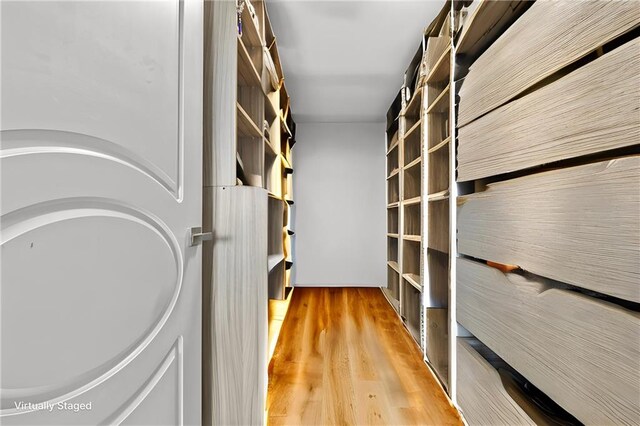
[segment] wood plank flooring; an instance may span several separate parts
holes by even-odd
[[[394,425],[415,424],[462,425],[461,419],[430,370],[424,363],[419,349],[378,288],[296,288],[270,365],[267,408],[269,425]]]

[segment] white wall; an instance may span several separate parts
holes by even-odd
[[[293,226],[295,230],[295,274],[292,281],[298,286],[386,286],[385,148],[383,123],[301,123],[297,125],[296,144],[293,149],[295,214]]]

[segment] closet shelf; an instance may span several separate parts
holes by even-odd
[[[268,267],[268,272],[270,272],[279,264],[285,259],[283,253],[279,253],[277,254],[270,255],[269,254],[267,263]]]
[[[399,206],[399,202],[397,200],[396,202],[390,203],[387,205],[388,210],[390,208],[397,208]]]
[[[435,252],[437,253],[448,256],[449,254],[449,252],[448,247],[446,251],[430,246],[432,245],[427,245],[428,252],[429,251]]]
[[[449,96],[450,85],[447,85],[445,88],[428,108],[427,110],[427,114],[436,113],[442,113],[448,111],[449,107]]]
[[[244,174],[244,165],[239,153],[236,153],[236,160],[238,169],[242,172],[243,176]]]
[[[395,168],[389,175],[387,178],[387,180],[388,180],[397,175],[400,171],[400,169],[399,168]]]
[[[289,98],[284,79],[280,79],[280,103],[284,118],[287,119],[289,113],[290,107],[289,102]]]
[[[406,273],[401,276],[421,293],[423,291],[423,287],[420,283],[420,276],[415,274],[410,273]]]
[[[429,202],[435,201],[439,201],[444,200],[449,198],[449,190],[444,190],[436,193],[430,194],[429,194],[427,198]]]
[[[404,170],[407,170],[417,165],[421,164],[422,157],[418,157],[408,164],[404,166]]]
[[[266,155],[270,155],[274,157],[274,158],[278,155],[276,150],[275,149],[272,145],[269,139],[263,137],[264,141],[266,147],[265,152]]]
[[[242,40],[246,40],[248,45],[252,47],[260,47],[263,45],[261,37],[257,28],[249,12],[247,7],[244,7],[241,17],[242,25],[242,33],[241,37],[238,33],[238,38]]]
[[[292,135],[291,131],[288,126],[285,119],[282,114],[282,112],[280,112],[279,116],[281,124],[281,128],[284,133],[285,133],[290,137],[292,137]]]
[[[293,173],[293,169],[289,162],[289,160],[281,153],[279,155],[281,159],[284,168],[290,169],[290,172],[288,173]]]
[[[422,123],[422,120],[420,119],[408,130],[404,136],[404,139],[406,139],[410,137],[415,130],[420,128]]]
[[[445,146],[450,142],[451,138],[449,135],[448,137],[443,140],[439,143],[428,150],[429,155],[430,154],[433,153],[437,151],[441,148]]]
[[[410,115],[410,112],[415,108],[413,107],[417,107],[416,115],[419,115],[419,103],[420,102],[416,103],[416,100],[421,98],[422,88],[421,86],[413,95],[405,108],[400,114],[402,116]]]
[[[263,137],[262,133],[258,127],[240,104],[236,102],[238,123],[238,130],[240,136],[251,137]]]
[[[422,239],[421,235],[403,235],[402,239],[407,241],[420,242],[422,241]]]
[[[388,155],[395,149],[399,146],[399,140],[396,140],[390,147],[387,152],[387,156]]]
[[[275,107],[272,102],[269,96],[265,96],[265,118],[270,125],[278,116],[278,114]]]
[[[389,237],[398,239],[399,238],[399,234],[395,233],[387,233],[388,238]]]
[[[249,86],[262,87],[260,76],[251,60],[248,52],[241,38],[238,38],[237,48],[238,58],[238,83],[242,86]]]
[[[388,261],[387,263],[389,267],[390,267],[396,271],[398,273],[400,273],[400,271],[398,263],[394,261]]]
[[[428,84],[440,82],[447,80],[450,73],[450,68],[451,48],[450,44],[437,61],[436,63],[430,71],[427,77],[426,81]]]
[[[421,202],[422,198],[421,196],[417,196],[417,197],[412,198],[405,200],[404,200],[403,204],[406,206],[415,205],[413,204],[418,204]]]
[[[236,174],[238,182],[238,185],[251,185],[252,181],[250,180],[249,175],[245,170],[244,163],[238,152],[236,154]]]
[[[283,87],[284,83],[284,75],[278,50],[278,46],[275,37],[268,49],[271,55],[275,65],[276,69],[276,73],[280,81],[280,87]],[[288,96],[288,94],[284,93]]]

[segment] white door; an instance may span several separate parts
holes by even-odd
[[[1,307],[0,424],[66,424],[200,424],[201,412],[201,248],[189,246],[188,228],[201,225],[202,103],[202,3],[198,1],[1,1],[1,233]]]

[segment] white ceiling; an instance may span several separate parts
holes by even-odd
[[[429,1],[383,0],[356,1],[352,0],[268,0],[267,4],[268,12],[277,41],[284,72],[287,89],[291,98],[294,119],[298,122],[368,122],[383,121],[387,110],[401,86],[403,75],[418,47],[423,29],[433,20],[444,5],[444,0]]]

